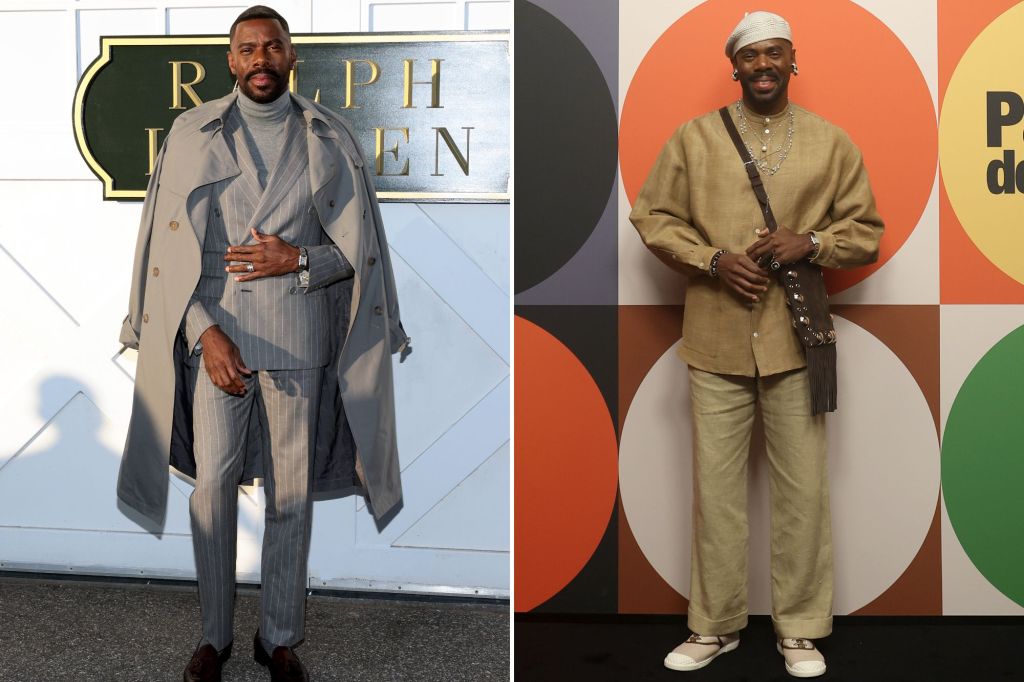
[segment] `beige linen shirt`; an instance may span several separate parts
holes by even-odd
[[[715,373],[746,376],[771,375],[806,366],[803,348],[792,328],[782,286],[772,278],[767,290],[754,305],[742,300],[719,279],[708,276],[712,255],[719,249],[741,254],[757,239],[756,230],[764,226],[764,218],[739,157],[716,110],[683,124],[665,144],[629,216],[647,247],[665,263],[689,276],[679,357],[695,368]],[[826,268],[845,268],[875,262],[884,225],[877,211],[861,154],[843,130],[803,108],[790,104],[795,115],[792,150],[774,177],[762,173],[777,223],[798,233],[815,232],[822,244],[814,262]],[[788,126],[783,118],[778,135],[785,135]],[[747,120],[756,120],[756,115],[746,110]],[[736,104],[729,109],[736,123]]]

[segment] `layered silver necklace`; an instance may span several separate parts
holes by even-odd
[[[738,130],[751,157],[760,171],[770,176],[776,174],[792,149],[795,126],[795,119],[792,107],[788,106],[784,115],[789,120],[785,140],[773,149],[773,141],[779,131],[780,125],[783,115],[778,114],[774,117],[757,117],[755,129],[754,121],[748,121],[742,105],[742,100],[737,100],[736,105],[738,124]],[[756,153],[748,140],[748,134],[753,136],[758,142],[757,147],[760,153]],[[773,165],[771,162],[772,157],[777,157]]]

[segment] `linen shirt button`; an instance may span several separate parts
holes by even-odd
[[[367,261],[368,265],[373,265],[376,263],[376,259],[374,256],[370,256]]]
[[[154,267],[152,272],[154,277],[158,277],[160,272],[158,267]]]
[[[703,269],[705,266],[705,264],[702,260],[699,264],[699,267]]]
[[[169,228],[171,231],[175,231],[179,228],[179,223],[173,220],[169,222]]]
[[[144,323],[148,323],[149,319],[148,313],[144,313],[143,317],[143,321]]]
[[[329,203],[329,207],[333,208],[335,206],[335,202],[334,200],[330,200]]]
[[[375,315],[382,315],[383,311],[382,306],[377,305],[379,306],[375,306],[373,310]]]
[[[753,338],[758,338],[759,336],[758,332],[757,333],[756,331],[752,333]]]

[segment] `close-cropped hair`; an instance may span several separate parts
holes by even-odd
[[[234,38],[235,29],[239,23],[246,21],[257,19],[273,19],[278,21],[286,34],[291,35],[287,21],[275,10],[269,7],[261,5],[257,5],[244,10],[234,21],[230,29],[230,39]]]

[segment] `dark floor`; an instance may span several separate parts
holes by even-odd
[[[0,682],[178,681],[199,637],[198,595],[193,585],[182,586],[45,581],[0,576]],[[306,642],[296,649],[314,681],[469,681],[509,679],[509,609],[507,604],[451,602],[310,596],[307,601]],[[236,599],[234,652],[224,669],[223,682],[269,680],[269,674],[252,660],[252,636],[257,626],[258,592],[253,588],[241,588]]]
[[[517,682],[559,680],[615,681],[660,680],[675,682],[781,682],[795,679],[785,673],[782,658],[776,651],[770,622],[767,616],[753,617],[737,650],[722,656],[700,671],[678,672],[663,668],[663,657],[688,636],[684,617],[585,616],[560,618],[533,614],[517,614],[515,621],[515,669]],[[818,643],[829,667],[822,682],[971,682],[1024,681],[1024,617],[978,618],[954,617],[836,617],[833,635]]]

